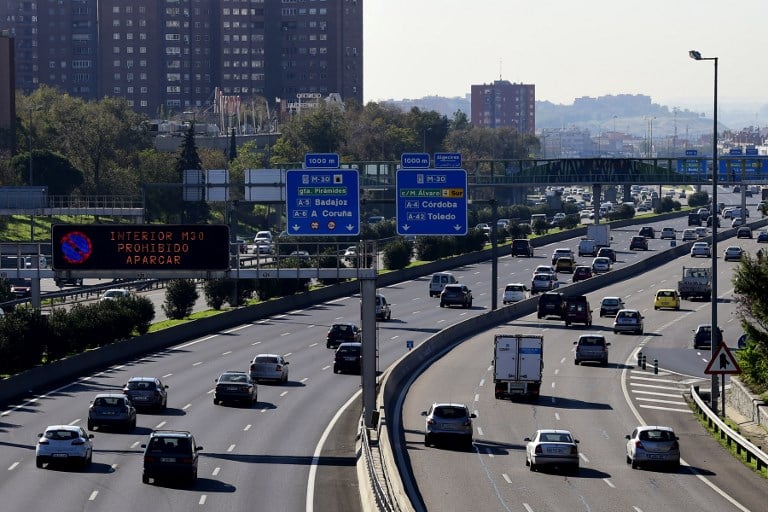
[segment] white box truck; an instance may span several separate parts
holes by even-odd
[[[594,225],[588,225],[587,228],[586,239],[594,240],[597,247],[610,247],[611,243],[610,224],[596,224]]]
[[[538,398],[541,386],[543,365],[543,336],[531,334],[496,334],[494,338],[494,353],[493,366],[495,390],[495,399],[519,397],[534,399]]]

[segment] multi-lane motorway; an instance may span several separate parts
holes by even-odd
[[[16,404],[0,414],[0,502],[4,511],[46,510],[55,504],[57,510],[358,510],[353,428],[360,400],[354,400],[334,428],[328,427],[359,389],[360,377],[332,374],[332,354],[323,340],[329,325],[339,321],[359,322],[359,297],[351,297],[253,322],[224,332],[216,333],[92,376],[86,376],[34,400]],[[582,434],[583,420],[611,434],[602,445],[606,454],[615,452],[616,432],[622,432],[635,420],[610,413],[621,409],[620,381],[614,376],[631,352],[623,344],[639,341],[631,335],[616,343],[611,357],[614,368],[572,367],[564,344],[561,374],[573,376],[546,395],[567,397],[581,389],[584,395],[561,399],[559,406],[540,405],[532,413],[504,416],[512,411],[510,403],[493,403],[500,416],[494,419],[481,409],[480,426],[488,421],[488,442],[507,454],[507,469],[497,473],[486,462],[502,459],[501,452],[493,454],[433,451],[432,453],[461,460],[467,472],[458,481],[476,483],[478,474],[469,478],[470,464],[484,464],[483,492],[492,488],[499,496],[506,491],[502,474],[515,474],[524,467],[515,448],[536,422],[515,426],[533,414],[543,422],[556,413],[569,421],[571,414],[590,407],[600,419],[576,420],[568,425],[581,435],[585,456],[593,451],[592,435]],[[169,385],[169,408],[164,413],[141,414],[134,433],[95,432],[94,465],[85,472],[34,468],[35,437],[48,424],[84,424],[89,400],[98,392],[118,390],[131,375],[161,376]],[[491,301],[489,263],[455,269],[460,281],[471,284],[475,299],[471,310],[439,308],[436,299],[429,299],[425,278],[381,290],[393,304],[393,321],[378,324],[379,368],[384,369],[406,351],[406,340],[417,344],[442,327],[489,309]],[[199,480],[193,489],[141,484],[141,445],[152,428],[190,429],[202,445]],[[245,370],[252,356],[261,352],[281,353],[291,361],[288,385],[260,385],[258,403],[250,408],[213,406],[212,393],[214,380],[223,369]],[[472,360],[455,360],[449,356],[452,377],[442,384],[441,394],[427,393],[429,400],[446,398],[445,393],[472,402],[475,394],[483,395],[475,363],[487,370],[490,352],[479,350]],[[507,281],[528,281],[534,265],[548,263],[553,246],[538,249],[535,259],[515,259],[505,256],[500,261],[500,288]],[[632,262],[647,255],[625,251],[634,228],[613,230],[615,247],[621,251],[619,265]],[[555,476],[559,492],[537,483],[527,484],[533,497],[544,491],[563,497],[562,488],[575,489],[574,483]],[[513,501],[488,502],[488,492],[470,507],[429,507],[478,509],[478,507],[496,510]],[[601,481],[611,468],[585,469],[583,480]],[[440,462],[434,467],[435,475],[446,474],[454,465]],[[652,240],[650,253],[668,246],[669,241]],[[407,427],[416,438],[422,427],[418,421]],[[451,479],[434,484],[438,494]],[[494,432],[490,425],[505,425],[506,431]],[[685,221],[665,222],[681,230]],[[426,408],[422,398],[415,401],[419,410]],[[548,359],[547,372],[558,367]],[[657,486],[668,483],[664,475],[658,479]],[[556,357],[557,350],[547,350],[548,357]],[[575,247],[576,242],[554,244]]]

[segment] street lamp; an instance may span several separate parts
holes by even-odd
[[[712,182],[712,205],[710,214],[713,218],[712,227],[712,284],[711,307],[711,357],[717,352],[715,345],[718,330],[717,315],[717,302],[718,298],[717,287],[717,228],[718,224],[717,209],[718,168],[717,147],[717,128],[718,74],[718,57],[703,57],[699,51],[691,50],[688,55],[696,61],[707,60],[714,61],[714,85],[713,140],[712,149],[713,153]],[[711,383],[711,408],[717,415],[717,376],[713,373]],[[725,399],[723,395],[723,414],[725,411]],[[711,366],[714,361],[710,361]]]
[[[33,167],[32,144],[32,133],[33,129],[32,120],[32,113],[35,111],[40,110],[41,106],[39,105],[34,106],[30,105],[27,108],[29,116],[28,137],[29,163],[29,175],[28,184],[31,188],[33,185]],[[30,214],[30,241],[34,242],[34,214]]]

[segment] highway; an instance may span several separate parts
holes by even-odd
[[[466,340],[423,373],[407,394],[402,413],[406,448],[423,501],[427,510],[525,510],[529,512],[560,510],[696,511],[763,510],[766,482],[727,454],[696,421],[681,394],[693,383],[708,391],[710,382],[703,372],[711,352],[692,348],[692,328],[711,319],[709,302],[684,302],[680,312],[653,309],[652,296],[658,288],[675,287],[682,265],[692,264],[688,256],[667,264],[651,273],[588,294],[594,308],[602,296],[617,295],[645,314],[645,335],[613,335],[611,319],[595,317],[593,327],[566,327],[558,320],[538,320],[534,314]],[[542,333],[545,339],[545,359],[542,395],[536,404],[496,400],[493,395],[492,338],[495,333]],[[624,461],[624,437],[638,424],[660,424],[673,426],[679,436],[684,464],[678,472],[631,469]],[[578,476],[566,476],[553,472],[530,472],[525,465],[525,438],[541,427],[570,429],[581,442],[582,468]],[[461,401],[477,412],[473,450],[424,448],[423,442],[424,420],[419,414],[435,401]],[[609,367],[573,364],[573,341],[583,332],[601,332],[611,341]],[[735,315],[730,277],[735,263],[720,262],[719,319],[730,346],[742,332]],[[656,375],[648,365],[646,372],[636,367],[637,350],[644,350],[650,361],[657,357],[662,370]],[[753,254],[759,247],[753,240],[739,240],[739,244]]]
[[[258,319],[225,332],[215,333],[81,379],[27,402],[15,404],[0,413],[0,470],[5,472],[0,483],[0,498],[6,511],[44,510],[54,502],[58,511],[108,510],[117,512],[145,508],[155,510],[240,510],[248,508],[283,510],[358,510],[354,446],[354,420],[359,414],[359,400],[352,400],[349,409],[343,409],[360,388],[359,376],[332,374],[332,351],[325,348],[324,337],[329,325],[340,320],[359,323],[359,297],[354,296],[269,318]],[[139,414],[138,428],[132,433],[95,432],[94,464],[86,471],[34,468],[34,447],[37,433],[49,424],[85,424],[88,403],[96,393],[120,389],[128,378],[135,375],[160,376],[169,386],[169,409],[162,413]],[[483,313],[490,307],[490,262],[456,269],[458,280],[471,285],[475,298],[472,310],[438,308],[437,300],[427,297],[427,277],[380,290],[393,305],[393,321],[378,324],[379,368],[383,370],[406,351],[406,339],[419,344],[431,334],[466,317]],[[141,444],[151,430],[163,428],[192,430],[202,447],[198,484],[191,489],[141,484]],[[212,405],[213,381],[223,369],[245,370],[253,356],[262,352],[283,353],[290,361],[290,382],[285,385],[259,385],[259,403],[249,408]],[[535,259],[500,258],[500,294],[505,282],[528,281],[534,265],[547,264],[554,246],[577,246],[575,241],[538,248]],[[636,228],[613,229],[614,246],[621,251],[619,265],[633,262],[667,246],[670,242],[652,239],[648,253],[624,252]],[[494,437],[501,446],[519,438],[506,433]],[[477,388],[479,374],[466,371],[463,364],[459,375],[467,375]],[[444,389],[465,393],[468,386],[449,383]],[[662,223],[682,230],[685,219]],[[337,413],[343,417],[333,429],[328,429]],[[569,371],[588,372],[599,368],[575,367]],[[620,343],[611,357],[613,361],[623,352]],[[510,403],[498,403],[493,406],[508,411]],[[440,464],[439,471],[450,470],[450,464]],[[482,356],[482,361],[490,361],[489,353]],[[322,446],[326,429],[331,432]],[[456,453],[463,460],[470,454]]]

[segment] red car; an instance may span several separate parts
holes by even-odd
[[[593,275],[592,269],[588,266],[577,266],[574,271],[573,276],[573,282],[576,282],[591,278]]]

